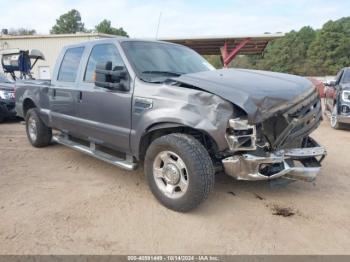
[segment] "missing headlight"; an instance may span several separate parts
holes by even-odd
[[[226,139],[228,143],[230,150],[235,151],[249,151],[256,150],[256,129],[255,125],[249,125],[247,120],[235,119],[230,119],[229,121],[228,128],[226,134]]]

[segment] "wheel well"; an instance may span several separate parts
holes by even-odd
[[[178,125],[180,126],[166,127],[154,129],[150,129],[141,139],[139,150],[139,159],[144,160],[147,149],[152,142],[159,137],[173,133],[180,133],[187,134],[192,136],[200,142],[208,151],[211,157],[214,157],[218,147],[217,147],[216,143],[212,138],[212,137],[205,132],[201,130],[194,129],[190,127],[184,126]]]
[[[36,107],[35,103],[31,100],[32,99],[26,98],[23,103],[23,116],[25,117],[29,109],[33,108],[37,108]]]

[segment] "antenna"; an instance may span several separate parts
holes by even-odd
[[[161,20],[162,12],[160,12],[158,22],[156,33],[156,41],[158,38],[158,36],[160,24]]]

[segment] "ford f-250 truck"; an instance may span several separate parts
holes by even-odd
[[[58,58],[51,81],[24,81],[16,84],[16,110],[26,121],[26,130],[29,141],[35,148],[49,145],[52,140],[125,169],[132,170],[141,162],[149,185],[155,197],[168,208],[183,212],[191,210],[205,199],[214,186],[215,173],[220,170],[237,179],[248,180],[268,180],[277,179],[313,181],[320,170],[320,163],[326,154],[325,149],[308,135],[319,126],[322,119],[320,97],[310,81],[301,77],[273,72],[236,69],[215,70],[205,59],[189,48],[172,43],[115,38],[106,40],[99,40],[65,47]],[[52,136],[52,129],[61,131],[58,135]]]

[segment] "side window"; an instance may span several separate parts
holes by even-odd
[[[94,72],[98,63],[104,63],[108,61],[112,61],[112,67],[119,66],[124,66],[124,64],[122,59],[116,47],[112,44],[101,44],[93,47],[87,65],[84,78],[84,81],[89,82],[93,82],[93,78]]]
[[[73,48],[67,49],[67,50],[63,58],[59,71],[57,80],[59,81],[70,82],[75,82],[77,75],[80,63],[84,49],[84,47],[76,47],[78,48]]]
[[[341,82],[344,83],[349,83],[350,81],[350,70],[346,70],[343,75],[342,78]]]

